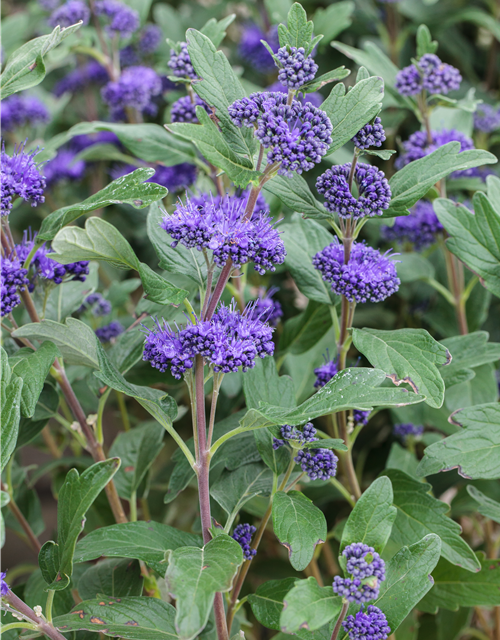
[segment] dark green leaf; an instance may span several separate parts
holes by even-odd
[[[226,30],[233,22],[236,16],[235,14],[231,14],[219,21],[214,18],[209,19],[205,25],[199,31],[210,39],[216,48],[217,48],[226,35]]]
[[[309,449],[315,449],[319,448],[332,449],[344,451],[348,451],[348,447],[344,444],[343,440],[335,438],[321,438],[320,440],[311,442],[305,443],[304,448]]]
[[[330,213],[316,198],[311,191],[304,177],[294,172],[291,177],[277,176],[265,184],[264,190],[269,192],[278,197],[287,206],[294,211],[301,213],[308,217],[321,219],[332,217]]]
[[[147,299],[152,302],[163,305],[170,304],[178,305],[188,296],[189,292],[173,285],[160,275],[155,272],[145,263],[139,263],[138,272],[140,276]]]
[[[279,25],[279,37],[280,47],[287,45],[299,48],[302,47],[306,50],[306,54],[310,53],[311,44],[311,40],[313,32],[313,23],[307,20],[307,14],[302,6],[297,2],[293,4],[288,13],[287,20],[287,28],[283,24]]]
[[[355,7],[355,3],[348,0],[344,0],[328,6],[324,9],[319,7],[314,14],[313,20],[315,31],[323,34],[324,38],[322,45],[327,44],[352,24],[352,17]]]
[[[290,562],[296,571],[303,571],[308,565],[313,557],[316,545],[325,542],[327,533],[326,519],[323,513],[308,498],[298,491],[291,491],[287,493],[279,491],[274,495],[272,507],[272,517],[274,531],[280,543],[288,549]]]
[[[425,476],[456,468],[462,477],[477,479],[500,479],[500,431],[498,427],[500,420],[500,403],[489,403],[460,410],[451,415],[450,420],[463,429],[439,442],[433,444],[425,449],[424,456],[417,470],[418,476]]]
[[[412,478],[401,471],[391,469],[384,472],[391,480],[394,490],[394,504],[397,509],[397,517],[393,527],[391,536],[392,540],[401,545],[413,543],[429,533],[436,533],[441,539],[441,555],[451,562],[472,572],[478,571],[480,566],[474,553],[467,543],[460,537],[461,527],[445,514],[449,511],[449,506],[429,494],[430,486]]]
[[[322,87],[335,81],[341,80],[350,75],[350,70],[345,69],[345,67],[343,66],[332,70],[315,78],[315,79],[309,82],[304,84],[301,88],[301,92],[307,93],[311,93],[317,91],[322,88]]]
[[[474,486],[470,484],[466,486],[469,494],[478,504],[478,511],[486,517],[500,524],[500,503],[490,498]]]
[[[283,332],[280,337],[278,349],[280,353],[288,352],[294,354],[300,354],[305,352],[312,348],[328,331],[332,325],[332,314],[329,306],[310,301],[305,311],[289,319],[285,323]]]
[[[211,487],[211,495],[221,506],[226,511],[228,515],[237,514],[247,501],[258,495],[270,495],[272,489],[273,475],[270,469],[262,463],[255,463],[244,465],[233,471],[225,470],[221,475],[217,482]]]
[[[417,280],[425,280],[434,277],[435,271],[432,263],[420,254],[416,253],[402,253],[398,258],[398,262],[396,266],[398,276],[403,284],[409,282],[413,282]]]
[[[198,635],[205,627],[213,604],[215,593],[228,591],[231,587],[233,578],[243,559],[242,549],[236,541],[227,535],[221,534],[207,543],[203,548],[191,547],[179,548],[169,553],[169,562],[165,578],[170,593],[176,600],[176,606],[175,627],[180,638],[184,640],[190,640]]]
[[[248,599],[253,613],[259,622],[269,629],[280,630],[280,615],[283,609],[283,600],[286,595],[295,584],[297,578],[286,578],[282,580],[275,580],[269,581],[259,586],[254,594],[249,594]]]
[[[418,27],[417,34],[417,57],[419,58],[426,54],[433,54],[437,51],[438,45],[437,41],[433,41],[428,27],[424,23]]]
[[[59,405],[59,396],[57,392],[51,384],[46,383],[43,388],[35,408],[34,414],[32,419],[21,418],[18,437],[15,449],[19,449],[33,440],[41,431],[48,421],[56,412]]]
[[[452,363],[441,371],[447,388],[461,381],[465,378],[469,379],[475,375],[472,369],[488,363],[494,362],[500,359],[500,343],[488,343],[489,335],[486,331],[478,331],[473,333],[461,336],[454,336],[441,341],[441,344],[445,346],[450,352],[452,356]]]
[[[311,631],[318,629],[337,617],[342,605],[342,599],[334,594],[331,586],[319,587],[315,577],[310,578],[296,582],[294,587],[287,593],[284,599],[284,607],[280,619],[281,630],[285,633],[294,634],[303,629]]]
[[[256,362],[256,366],[245,374],[243,382],[246,404],[248,408],[258,408],[261,402],[265,402],[275,405],[289,408],[296,405],[292,379],[288,376],[279,376],[274,358],[267,358]]]
[[[74,558],[75,563],[87,562],[101,557],[108,557],[129,558],[142,560],[163,576],[166,569],[165,559],[166,552],[181,547],[197,545],[201,544],[201,537],[176,529],[165,524],[153,521],[138,521],[104,527],[92,531],[77,543]]]
[[[113,558],[104,560],[92,566],[81,575],[78,581],[78,593],[81,599],[88,600],[95,598],[100,594],[122,598],[130,596],[138,596],[142,595],[143,581],[138,560],[122,560]]]
[[[4,349],[0,347],[1,359],[1,377],[0,381],[1,391],[1,441],[2,445],[0,449],[0,472],[4,469],[16,447],[20,420],[21,398],[23,384],[23,380],[16,376],[12,376],[7,355]]]

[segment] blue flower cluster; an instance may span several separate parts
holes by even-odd
[[[88,25],[90,18],[90,11],[85,2],[81,0],[67,0],[69,1],[56,9],[49,18],[49,25],[53,27],[60,25],[63,29],[82,21],[84,25]]]
[[[377,607],[373,605],[369,605],[366,611],[360,611],[353,615],[349,615],[342,624],[345,631],[348,633],[350,640],[386,640],[391,632],[391,630],[387,623],[386,615]]]
[[[334,360],[330,360],[329,357],[323,356],[325,361],[324,364],[314,370],[314,374],[316,375],[316,380],[314,384],[314,388],[319,388],[324,386],[328,382],[337,374],[338,370],[338,363]]]
[[[494,107],[486,102],[478,106],[476,111],[474,114],[474,128],[485,133],[490,133],[500,128],[500,107]]]
[[[278,174],[289,175],[294,172],[301,173],[314,167],[326,153],[331,143],[332,126],[327,114],[307,101],[304,105],[296,99],[288,106],[286,95],[280,92],[261,92],[235,101],[228,109],[230,117],[236,126],[256,127],[255,136],[264,148],[268,149],[267,162],[280,164]]]
[[[156,106],[152,102],[152,98],[162,93],[162,80],[152,68],[141,66],[133,66],[125,69],[122,73],[119,79],[115,82],[110,82],[101,90],[101,94],[104,101],[110,108],[113,119],[124,119],[124,111],[127,107],[134,108],[142,112],[146,111],[152,114],[156,113]]]
[[[211,111],[207,104],[202,99],[197,96],[194,97],[194,103],[190,96],[184,96],[172,103],[171,110],[171,119],[172,123],[198,123],[198,119],[196,113],[196,107],[199,106],[203,107],[208,114]]]
[[[7,584],[5,580],[6,576],[6,572],[0,572],[0,596],[6,596],[10,588],[8,584]]]
[[[240,524],[235,527],[232,536],[232,538],[238,542],[242,548],[245,560],[251,560],[257,554],[257,550],[251,548],[251,540],[253,535],[256,531],[256,527],[252,525],[246,524]]]
[[[2,110],[1,114],[2,120],[2,129],[5,131],[11,131],[17,128],[28,126],[33,127],[39,124],[46,124],[50,119],[49,111],[43,102],[36,97],[27,95],[13,94],[2,102]]]
[[[92,60],[71,71],[56,84],[53,90],[54,96],[59,97],[66,93],[78,93],[86,87],[92,85],[101,86],[109,81],[109,76],[107,70],[95,60]]]
[[[96,292],[88,295],[84,300],[82,304],[78,310],[79,313],[90,311],[93,315],[97,317],[104,316],[110,314],[112,310],[112,306],[110,302],[103,297],[101,293]]]
[[[400,438],[405,442],[411,437],[414,438],[419,438],[423,435],[424,429],[423,425],[416,425],[412,423],[402,423],[394,425],[393,432],[394,435]]]
[[[82,160],[76,160],[76,151],[68,147],[59,149],[55,157],[49,161],[44,166],[44,172],[47,185],[51,187],[55,184],[64,180],[79,180],[83,178],[86,168],[86,163]]]
[[[354,175],[354,181],[358,189],[358,198],[354,197],[349,186],[349,177],[351,170],[351,162],[346,164],[334,166],[317,178],[316,185],[317,191],[325,197],[325,205],[327,209],[343,218],[351,217],[356,220],[368,216],[380,216],[389,207],[391,196],[391,190],[384,173],[374,166],[363,163],[358,163],[355,168]]]
[[[229,306],[221,305],[210,321],[201,321],[194,325],[189,325],[181,330],[173,331],[164,320],[162,327],[157,320],[154,330],[146,329],[147,334],[143,356],[143,360],[150,362],[152,366],[163,372],[170,368],[173,376],[179,379],[186,370],[192,368],[195,355],[202,355],[213,367],[216,372],[220,371],[224,373],[235,372],[241,367],[243,371],[254,367],[256,357],[264,358],[274,354],[274,344],[272,340],[273,329],[262,319],[252,319],[252,306],[247,307],[243,314],[236,311],[234,302]]]
[[[267,321],[271,326],[275,327],[283,315],[283,311],[280,302],[272,298],[278,289],[274,287],[266,291],[266,288],[260,287],[259,296],[256,300],[252,317],[259,317],[265,314]]]
[[[322,448],[316,449],[308,449],[300,450],[294,459],[297,464],[300,464],[302,471],[306,473],[311,480],[327,480],[336,475],[338,458],[331,450]]]
[[[125,329],[122,324],[118,321],[113,321],[106,325],[101,327],[95,330],[95,334],[102,343],[108,343],[119,335],[123,333]]]
[[[138,12],[125,4],[116,0],[98,0],[95,4],[95,11],[97,15],[106,17],[109,21],[105,28],[108,33],[111,37],[117,37],[126,38],[131,36],[140,27],[140,18]]]
[[[175,239],[171,246],[175,247],[180,242],[188,248],[195,248],[199,250],[208,249],[212,250],[215,263],[222,267],[230,257],[233,261],[234,265],[238,267],[248,262],[252,261],[256,270],[262,275],[267,270],[275,271],[275,265],[283,263],[286,255],[284,244],[267,211],[255,211],[249,221],[244,216],[246,203],[244,199],[227,195],[223,202],[208,197],[187,199],[184,204],[179,200],[174,214],[165,216],[160,226]]]
[[[446,94],[450,91],[459,89],[462,79],[460,72],[454,67],[441,61],[437,55],[428,53],[422,56],[418,62],[418,66],[413,64],[400,70],[396,76],[395,87],[401,95],[414,95],[423,90],[433,94]]]
[[[362,128],[352,139],[352,140],[356,148],[363,150],[371,147],[380,147],[386,139],[385,132],[381,122],[381,118],[377,116],[372,123],[369,123]]]
[[[273,438],[273,449],[276,450],[285,445],[287,441],[294,441],[297,445],[302,446],[307,443],[319,440],[316,436],[317,430],[313,427],[312,423],[308,423],[304,426],[302,431],[296,427],[293,427],[289,425],[283,425],[280,430],[281,439]]]
[[[385,564],[378,553],[371,547],[363,543],[354,543],[347,546],[343,551],[343,555],[346,560],[346,572],[352,577],[348,578],[342,578],[339,576],[335,576],[333,584],[333,590],[337,595],[341,596],[351,602],[359,604],[378,598],[380,583],[385,580]]]
[[[437,234],[444,230],[434,211],[432,202],[421,200],[411,210],[409,216],[401,216],[397,217],[393,226],[382,226],[381,231],[382,237],[388,242],[398,241],[402,243],[407,242],[412,243],[417,250],[419,250],[429,246],[435,242]]]
[[[198,79],[198,77],[191,62],[188,50],[188,46],[186,42],[181,42],[179,53],[174,49],[170,49],[170,60],[168,61],[168,65],[173,75],[180,78],[194,80]]]
[[[1,207],[0,214],[4,216],[8,215],[12,208],[12,203],[15,198],[19,197],[28,202],[34,207],[45,201],[44,192],[47,184],[40,170],[40,165],[36,163],[34,159],[38,151],[24,152],[26,142],[15,149],[11,157],[6,153],[4,143],[2,146],[0,166],[1,186]]]
[[[381,302],[398,290],[401,281],[397,276],[395,264],[388,251],[383,255],[377,250],[368,246],[363,242],[354,242],[352,248],[348,263],[344,265],[344,248],[336,238],[333,242],[315,255],[313,259],[313,266],[321,272],[323,279],[331,284],[332,291],[338,295],[344,295],[349,301],[364,302]]]
[[[146,56],[154,52],[160,44],[162,37],[161,29],[157,25],[149,24],[144,27],[136,41],[126,46],[120,50],[120,64],[121,68],[137,65],[140,63],[142,57]]]
[[[305,84],[313,80],[318,70],[318,66],[310,54],[306,56],[303,46],[299,48],[287,45],[279,49],[276,55],[276,63],[279,69],[278,80],[289,89],[295,90],[299,89]]]
[[[22,302],[19,293],[30,283],[27,277],[27,270],[23,268],[20,260],[16,257],[9,258],[4,257],[1,261],[0,268],[1,312],[2,317],[8,314],[17,306]]]
[[[277,53],[279,46],[278,31],[276,26],[272,26],[267,33],[263,32],[257,24],[249,24],[243,28],[239,48],[239,55],[245,62],[249,62],[257,71],[264,73],[270,73],[275,67],[274,60],[266,48],[261,41],[265,40],[268,44],[274,53]]]

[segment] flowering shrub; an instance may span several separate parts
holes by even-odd
[[[214,640],[298,637],[302,640],[453,640],[500,639],[500,375],[500,180],[496,163],[499,144],[497,12],[492,3],[375,1],[230,3],[103,0],[33,0],[6,17],[2,51],[1,246],[1,604],[2,637],[95,640],[100,638]]]

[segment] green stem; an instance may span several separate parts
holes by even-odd
[[[102,422],[103,414],[106,402],[111,392],[111,388],[108,388],[103,394],[99,400],[98,406],[98,410],[96,428],[96,439],[98,443],[102,446],[104,443],[103,424]]]
[[[137,496],[136,491],[132,491],[130,499],[129,501],[130,509],[130,521],[132,522],[136,522],[137,520]]]
[[[334,477],[335,478],[329,478],[331,483],[342,495],[350,505],[353,509],[355,505],[355,502],[352,497],[347,490],[338,479]]]
[[[193,308],[191,304],[187,298],[186,297],[183,301],[184,306],[185,306],[192,324],[196,324],[197,320],[196,321],[196,316]]]
[[[48,592],[46,604],[46,616],[47,622],[51,623],[52,621],[52,617],[53,603],[55,594],[55,590],[48,590]]]
[[[131,427],[130,421],[126,405],[124,394],[116,390],[116,395],[119,408],[122,420],[123,426],[125,431],[130,431]]]
[[[453,306],[455,305],[455,300],[452,293],[443,285],[437,281],[433,278],[428,278],[424,280],[437,291]]]
[[[36,625],[25,622],[13,622],[15,623],[10,623],[6,625],[2,625],[1,629],[2,633],[4,633],[14,629],[26,629],[31,630],[38,631],[38,627]]]

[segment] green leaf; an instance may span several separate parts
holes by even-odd
[[[500,297],[500,213],[485,194],[476,192],[473,198],[474,213],[464,206],[449,200],[439,199],[435,202],[435,211],[441,223],[451,237],[446,240],[446,244],[449,250],[461,260],[475,273],[479,276],[483,285],[496,296]],[[489,185],[495,179],[490,178]]]
[[[258,495],[270,495],[272,489],[273,475],[270,469],[262,463],[246,464],[233,471],[225,470],[220,477],[211,488],[210,493],[211,495],[229,515],[236,515],[246,502]]]
[[[332,318],[331,309],[325,305],[310,301],[305,311],[291,318],[285,322],[284,329],[280,337],[278,345],[278,353],[302,354],[312,348],[319,340],[325,336],[332,324]]]
[[[443,405],[445,386],[437,365],[443,366],[449,364],[451,357],[449,352],[443,345],[438,342],[424,329],[402,329],[386,331],[365,328],[352,330],[353,342],[357,349],[366,356],[369,361],[374,367],[384,370],[389,378],[397,385],[404,383],[409,384],[415,392],[425,396],[427,404],[435,408],[439,408]]]
[[[449,23],[458,22],[470,22],[488,31],[500,42],[500,26],[494,16],[476,7],[467,7],[455,12],[451,12],[448,18]]]
[[[62,29],[57,25],[51,33],[31,40],[18,49],[10,56],[0,77],[0,89],[3,100],[14,93],[36,86],[43,80],[46,72],[44,60],[44,56],[61,43],[67,37],[71,35],[81,27],[82,22]]]
[[[467,490],[469,494],[478,505],[478,511],[486,517],[500,524],[500,504],[498,501],[491,499],[473,485],[467,485]]]
[[[130,596],[139,596],[142,594],[143,580],[140,569],[139,561],[135,560],[131,561],[127,559],[123,560],[113,558],[104,560],[92,566],[81,575],[78,581],[78,593],[81,599],[86,600],[98,597],[99,593],[108,596],[123,598]]]
[[[289,424],[293,426],[301,425],[323,415],[349,409],[370,410],[377,406],[399,406],[421,402],[424,397],[399,388],[380,387],[386,378],[385,373],[377,369],[354,368],[344,370],[338,374],[310,398],[296,408],[287,409],[262,403],[258,409],[250,409],[241,422],[242,428],[246,430],[263,428],[267,426]]]
[[[419,58],[426,54],[433,54],[437,51],[438,45],[438,41],[433,41],[429,29],[425,24],[421,24],[417,30],[417,58]]]
[[[332,153],[341,147],[346,143],[380,112],[384,95],[384,83],[381,77],[371,77],[359,82],[346,93],[346,88],[341,82],[335,86],[326,100],[322,103],[321,108],[329,116],[333,129],[331,136],[332,140],[328,153]]]
[[[231,588],[233,578],[243,559],[242,549],[238,543],[227,535],[221,534],[207,543],[203,548],[191,547],[179,548],[169,553],[169,562],[165,578],[170,595],[176,599],[176,606],[175,627],[180,638],[184,640],[189,640],[197,636],[205,627],[211,610],[216,592],[225,592]]]
[[[401,471],[390,469],[383,473],[391,479],[394,490],[394,504],[397,509],[397,516],[392,530],[391,539],[399,545],[411,544],[431,532],[437,534],[441,539],[441,555],[454,564],[462,567],[470,572],[475,572],[479,570],[480,566],[474,553],[467,543],[460,537],[461,527],[445,514],[449,511],[449,506],[429,494],[431,486],[412,478]]]
[[[56,345],[47,341],[42,343],[36,351],[25,354],[22,357],[11,359],[12,373],[20,377],[24,382],[21,394],[21,414],[29,418],[33,417],[37,403],[41,393],[47,376],[55,358],[59,355],[59,351]]]
[[[324,37],[324,43],[327,44],[352,24],[352,17],[355,7],[355,3],[349,0],[347,1],[341,1],[331,5],[324,9],[319,7],[315,13],[313,18],[314,28],[317,33],[322,33]]]
[[[488,403],[459,410],[450,417],[453,424],[463,427],[460,431],[426,448],[424,452],[424,456],[417,470],[417,474],[421,477],[456,468],[461,477],[477,479],[500,479],[500,431],[498,427],[500,420],[500,403]]]
[[[8,361],[7,355],[4,349],[0,347],[1,359],[1,377],[0,381],[1,391],[1,426],[0,471],[4,469],[16,447],[20,420],[21,398],[23,383],[22,379],[12,374]]]
[[[256,361],[256,366],[245,374],[243,382],[243,386],[247,408],[257,408],[261,402],[265,402],[278,406],[289,407],[296,406],[294,389],[292,379],[288,376],[279,376],[274,358],[267,358]]]
[[[301,92],[308,93],[316,92],[323,87],[335,81],[341,80],[350,75],[350,71],[343,66],[341,66],[317,77],[313,80],[301,86]]]
[[[71,613],[55,618],[53,623],[61,632],[66,633],[72,631],[85,630],[130,640],[171,640],[177,637],[174,625],[175,611],[173,606],[159,599],[151,597],[128,597],[126,598],[108,598],[83,601],[74,607]]]
[[[403,284],[420,280],[426,280],[434,277],[435,273],[434,267],[430,261],[420,254],[416,253],[402,253],[398,258],[398,262],[396,265],[397,274]],[[445,373],[443,370],[442,376],[444,377]]]
[[[332,217],[330,213],[315,197],[311,191],[304,177],[294,172],[290,178],[278,175],[265,184],[264,190],[269,192],[276,196],[287,206],[294,211],[298,212],[307,216],[307,217],[320,219]]]
[[[160,275],[154,271],[146,263],[140,263],[138,270],[147,299],[152,302],[163,305],[171,304],[178,305],[189,295],[188,291],[177,287],[173,285]]]
[[[108,557],[129,558],[141,560],[156,570],[162,577],[166,569],[165,558],[168,551],[183,547],[201,544],[201,538],[195,535],[155,521],[138,521],[112,525],[91,531],[77,544],[74,557],[74,563],[86,562],[102,557]]]
[[[384,213],[382,217],[386,218],[402,215],[407,215],[407,210],[426,194],[434,184],[455,171],[476,167],[497,162],[497,158],[492,154],[486,151],[476,149],[460,152],[460,143],[450,142],[437,149],[429,155],[408,164],[393,175],[389,182],[392,194],[390,206]],[[436,203],[435,208],[437,216],[442,209]]]
[[[155,423],[148,423],[134,427],[130,431],[120,433],[113,442],[108,456],[120,458],[122,464],[115,477],[115,483],[120,497],[128,500],[132,499],[132,493],[136,492],[151,466],[163,447],[164,430],[161,424]]]
[[[386,477],[380,477],[373,482],[360,498],[348,518],[343,529],[340,549],[340,553],[348,545],[358,542],[364,543],[374,548],[376,552],[382,553],[389,538],[397,513],[396,507],[392,506],[393,498],[393,491],[391,481]]]
[[[347,451],[348,447],[344,444],[343,440],[336,438],[323,438],[318,441],[304,443],[304,449],[317,449],[318,447],[322,448],[339,450],[343,451]]]
[[[286,595],[295,584],[297,578],[287,578],[280,580],[272,580],[260,585],[257,589],[255,593],[248,596],[248,601],[257,620],[268,629],[280,630],[280,615],[283,609],[283,600]]]
[[[319,271],[314,268],[311,261],[311,256],[322,250],[326,245],[330,244],[333,239],[330,233],[318,223],[312,220],[305,220],[297,215],[292,218],[292,222],[280,226],[287,253],[285,264],[291,273],[300,291],[310,299],[323,304],[332,304],[332,294],[330,294],[330,287],[322,278]]]
[[[89,266],[89,273],[84,282],[71,280],[54,287],[50,290],[45,308],[45,312],[43,315],[43,306],[42,295],[38,296],[35,288],[34,300],[35,305],[44,319],[49,319],[58,322],[62,322],[80,307],[84,298],[89,294],[97,289],[99,284],[98,271],[99,266],[96,262],[92,262]]]
[[[432,589],[420,604],[419,609],[435,614],[438,608],[442,608],[455,611],[460,607],[470,607],[477,606],[492,607],[498,605],[498,595],[500,588],[500,560],[485,559],[480,557],[481,571],[473,574],[459,567],[455,566],[442,558],[432,573],[434,584]]]
[[[500,359],[500,343],[488,343],[489,335],[486,331],[478,331],[473,333],[461,336],[454,336],[441,341],[441,344],[447,348],[452,356],[452,360],[451,364],[441,371],[447,388],[452,386],[465,377],[469,379],[475,375],[473,368],[489,363],[494,362]]]
[[[313,631],[320,628],[339,615],[342,604],[342,599],[334,594],[331,586],[319,587],[315,577],[310,578],[296,582],[294,587],[284,597],[284,607],[280,619],[281,630],[288,634],[294,634],[303,629]]]
[[[43,320],[38,323],[33,323],[22,326],[13,333],[13,337],[27,338],[41,341],[48,340],[56,345],[67,364],[85,365],[94,368],[98,368],[97,349],[97,340],[94,332],[88,325],[76,319],[68,317],[64,323],[60,323],[49,320]]]
[[[79,218],[83,214],[114,204],[129,204],[137,208],[144,208],[166,196],[168,191],[165,187],[145,181],[154,175],[155,169],[142,168],[134,171],[113,181],[102,190],[94,194],[82,202],[64,207],[53,212],[43,220],[37,239],[41,241],[52,240],[63,227]]]
[[[236,16],[235,14],[231,14],[219,21],[214,18],[209,19],[205,25],[199,31],[211,40],[215,47],[218,47],[226,35],[226,30],[233,22]],[[191,60],[193,59],[191,55]]]
[[[85,522],[85,515],[94,501],[116,472],[120,464],[120,459],[115,458],[96,463],[87,469],[80,475],[76,469],[72,469],[67,473],[65,481],[60,490],[58,498],[58,544],[50,540],[44,544],[40,552],[40,566],[44,578],[48,585],[48,589],[59,590],[65,589],[69,585],[73,570],[73,557],[78,537],[83,530]]]
[[[197,107],[196,111],[199,124],[183,123],[168,124],[168,131],[194,143],[202,155],[215,166],[223,170],[237,187],[245,188],[249,182],[258,178],[259,173],[254,171],[252,159],[235,153],[217,126],[202,107]]]
[[[291,7],[287,17],[287,28],[281,23],[278,28],[280,48],[287,45],[299,48],[302,47],[306,50],[306,55],[311,51],[311,40],[313,32],[313,23],[307,20],[307,15],[302,5],[296,2]]]
[[[298,491],[291,491],[287,493],[280,491],[273,496],[272,512],[273,528],[280,543],[288,549],[290,562],[293,568],[300,572],[308,566],[314,555],[314,551],[317,544],[321,544],[325,542],[327,534],[326,520],[324,514],[315,506],[311,500]]]
[[[413,545],[404,547],[386,564],[386,580],[381,583],[380,596],[374,604],[384,612],[393,634],[406,617],[432,587],[433,583],[430,574],[436,565],[439,559],[441,542],[439,536],[435,534],[429,534]]]
[[[193,88],[203,101],[211,107],[215,107],[217,119],[223,135],[232,150],[237,153],[252,158],[256,148],[256,141],[253,134],[253,129],[237,127],[232,121],[229,115],[228,108],[234,101],[245,96],[244,90],[227,59],[222,51],[217,51],[215,46],[207,36],[194,29],[188,29],[186,33],[189,55],[194,68],[200,79],[193,82]]]

